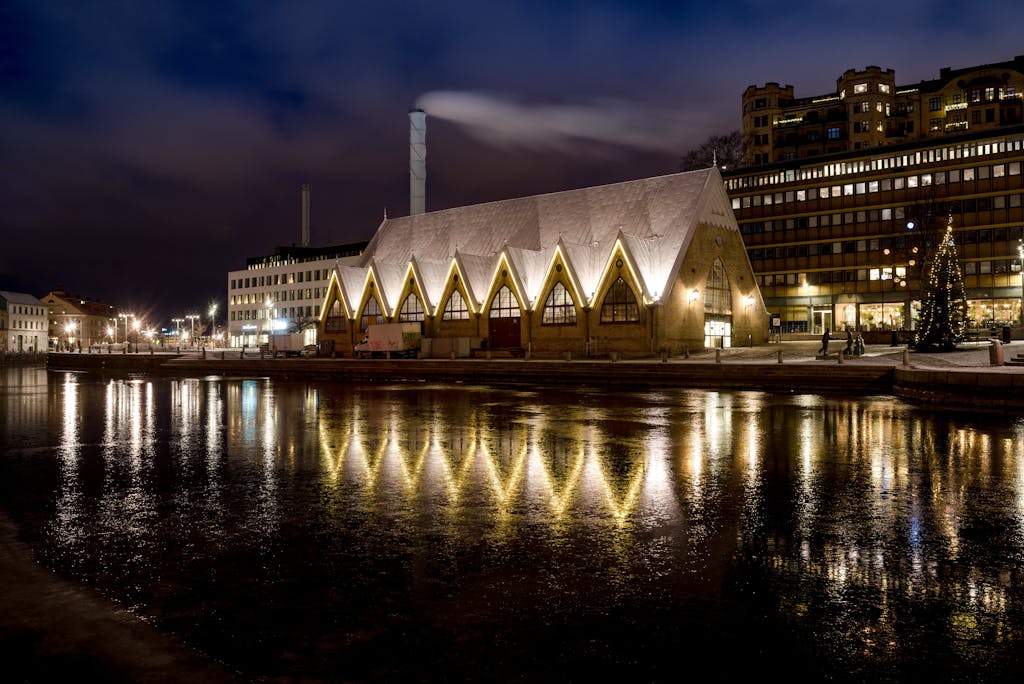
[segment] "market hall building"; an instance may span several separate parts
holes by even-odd
[[[334,348],[336,355],[348,355],[372,323],[420,322],[432,356],[447,356],[456,350],[453,340],[470,339],[472,349],[503,350],[522,355],[638,357],[763,343],[767,340],[769,322],[721,175],[715,168],[385,219],[360,256],[335,265],[321,311],[318,340]]]

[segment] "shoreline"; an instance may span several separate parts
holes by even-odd
[[[51,353],[46,356],[48,370],[183,376],[268,377],[285,380],[367,383],[433,382],[511,386],[566,386],[626,390],[673,387],[728,390],[751,390],[868,396],[889,394],[912,403],[949,409],[1006,412],[1024,411],[1024,366],[993,364],[992,345],[965,345],[955,351],[943,353],[915,353],[904,347],[870,345],[862,356],[840,357],[841,344],[836,344],[827,358],[815,355],[820,342],[799,341],[719,350],[702,350],[685,356],[634,358],[525,358],[502,357],[430,359],[274,358],[240,350],[217,350],[197,352],[147,352],[128,354],[79,353]],[[999,359],[1009,359],[1016,351],[1024,351],[1024,343],[1001,345]]]

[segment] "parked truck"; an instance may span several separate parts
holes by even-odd
[[[362,341],[354,347],[354,355],[360,359],[368,356],[381,357],[393,356],[418,357],[421,347],[421,323],[394,323],[392,324],[377,324],[369,326],[366,335]]]
[[[280,354],[286,357],[301,356],[304,349],[304,335],[301,333],[274,333],[270,335],[268,349],[275,359]]]

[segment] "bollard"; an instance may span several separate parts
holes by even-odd
[[[455,358],[455,351],[453,350],[451,351],[450,352],[450,360],[454,360]]]
[[[224,360],[225,358],[225,352],[223,349],[220,356],[221,360]]]
[[[669,354],[667,349],[662,351],[662,362],[665,363],[667,362]]]
[[[721,361],[721,349],[716,347],[715,352],[715,363],[720,363]]]
[[[244,359],[244,347],[240,350],[239,355],[239,359]]]
[[[840,349],[837,355],[837,359],[839,364],[843,364],[844,362],[844,350]]]
[[[783,358],[782,351],[778,349],[777,354],[777,361],[778,365],[783,363]]]
[[[684,358],[689,358],[689,352],[688,345],[686,346],[684,346]]]
[[[615,363],[618,359],[618,353],[615,351],[610,351],[609,354],[610,360]]]
[[[206,349],[204,346],[202,349],[202,354],[201,356],[205,361],[206,357]]]
[[[566,351],[565,354],[565,361],[571,361],[572,359],[572,355],[571,351]]]
[[[490,348],[488,349],[486,353],[486,358],[487,360],[491,360],[492,357]]]
[[[904,349],[902,353],[902,363],[905,367],[910,365],[909,354],[909,349]]]

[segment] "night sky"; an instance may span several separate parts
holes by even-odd
[[[1014,0],[959,2],[822,0],[805,2],[480,1],[387,2],[218,0],[214,2],[0,0],[0,288],[41,296],[56,287],[143,313],[164,326],[174,316],[226,307],[227,271],[245,268],[245,260],[301,241],[301,184],[311,184],[311,246],[370,239],[383,216],[408,214],[408,109],[418,105],[427,111],[427,210],[673,173],[682,154],[712,135],[739,129],[742,90],[771,81],[794,85],[797,98],[831,92],[843,70],[874,65],[895,70],[898,86],[936,78],[941,67],[959,68],[1008,60],[1023,52],[1024,3]]]

